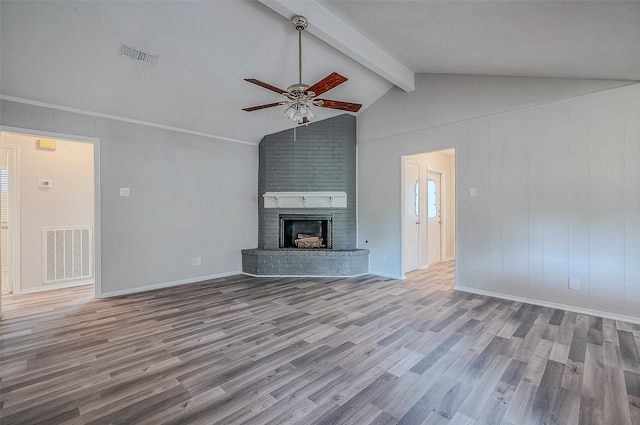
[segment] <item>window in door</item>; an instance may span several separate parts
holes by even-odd
[[[427,187],[428,197],[427,195],[428,203],[428,218],[434,218],[437,216],[436,185],[436,181],[429,179],[427,182]]]

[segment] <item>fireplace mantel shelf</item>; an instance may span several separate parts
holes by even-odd
[[[263,195],[264,201],[264,208],[347,208],[347,194],[344,192],[267,192]]]

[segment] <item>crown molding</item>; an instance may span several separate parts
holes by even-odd
[[[108,114],[60,105],[28,99],[8,95],[0,94],[0,100],[4,100],[19,103],[58,110],[68,112],[81,114],[101,118],[139,125],[171,131],[186,134],[193,135],[216,140],[253,146],[257,146],[258,143],[202,132],[166,125]]]

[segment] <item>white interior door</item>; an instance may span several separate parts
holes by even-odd
[[[1,264],[2,294],[8,294],[13,292],[13,283],[11,280],[9,270],[11,254],[10,250],[11,244],[11,235],[9,231],[10,221],[10,215],[9,214],[10,208],[9,204],[10,200],[9,192],[10,186],[10,165],[13,161],[14,150],[4,147],[1,150],[0,173],[0,194],[1,198],[0,202],[1,208],[0,220],[1,226]]]
[[[429,171],[427,183],[427,206],[428,226],[427,230],[428,238],[428,265],[442,261],[442,231],[441,198],[441,174],[433,171]]]
[[[404,273],[419,269],[420,225],[420,166],[416,163],[405,161],[404,166]]]

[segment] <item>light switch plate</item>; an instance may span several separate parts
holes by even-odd
[[[130,188],[128,187],[120,187],[120,196],[123,197],[129,197],[130,195]]]
[[[53,180],[49,179],[40,179],[38,184],[39,188],[41,188],[48,189],[53,187]]]
[[[477,188],[475,187],[471,187],[469,190],[469,195],[470,197],[474,197],[477,196]]]

